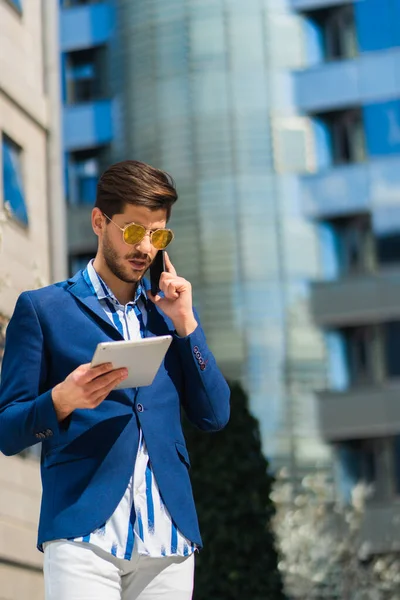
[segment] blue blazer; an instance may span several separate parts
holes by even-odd
[[[104,524],[113,513],[126,490],[136,458],[140,425],[145,438],[153,470],[163,499],[179,530],[192,542],[202,545],[188,471],[190,464],[180,419],[181,405],[194,425],[205,431],[215,431],[224,427],[229,418],[229,389],[208,347],[200,324],[192,334],[184,338],[177,336],[171,321],[162,314],[152,302],[148,302],[147,336],[172,334],[174,339],[151,386],[134,389],[115,390],[95,409],[76,409],[66,421],[58,423],[51,396],[52,389],[80,365],[90,362],[98,342],[122,339],[80,273],[70,280],[20,295],[7,330],[0,389],[0,450],[7,455],[13,455],[42,440],[41,474],[43,490],[38,538],[38,548],[46,541],[87,535]]]

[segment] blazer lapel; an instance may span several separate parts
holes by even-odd
[[[89,310],[91,314],[98,324],[98,325],[107,330],[107,334],[111,337],[117,340],[122,340],[123,337],[114,325],[110,321],[96,296],[94,296],[82,275],[81,271],[68,281],[69,285],[68,290],[79,302]]]

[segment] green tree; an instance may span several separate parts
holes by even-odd
[[[237,384],[231,384],[231,418],[227,428],[216,434],[206,434],[197,430],[185,421],[185,433],[192,463],[191,476],[204,545],[203,549],[196,558],[195,600],[284,600],[281,577],[277,567],[277,555],[270,523],[275,511],[270,496],[273,479],[268,473],[268,464],[262,453],[257,420],[249,413],[247,398],[242,388]]]

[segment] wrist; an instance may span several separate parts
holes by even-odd
[[[178,323],[174,323],[176,332],[179,337],[186,337],[195,331],[198,326],[198,324],[193,314],[191,317],[182,320]]]
[[[62,384],[57,384],[53,389],[51,394],[54,408],[57,418],[58,422],[61,422],[69,416],[73,412],[73,408],[69,406],[69,404],[64,401],[62,395],[60,388]]]

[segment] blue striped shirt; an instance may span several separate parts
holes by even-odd
[[[132,475],[125,493],[114,513],[103,526],[87,536],[76,538],[72,541],[85,542],[98,546],[118,558],[130,560],[134,548],[141,554],[154,557],[171,556],[187,556],[195,551],[195,546],[180,533],[163,502],[152,468],[143,434],[140,429],[138,450]],[[111,321],[127,341],[143,337],[147,321],[146,304],[147,300],[145,291],[139,283],[134,300],[122,306],[112,292],[95,270],[91,260],[82,274]]]

